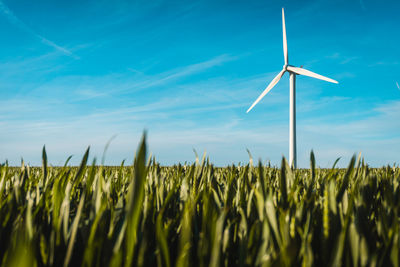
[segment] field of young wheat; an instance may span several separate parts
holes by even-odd
[[[138,148],[133,166],[107,167],[87,163],[89,149],[85,155],[79,167],[50,167],[43,149],[43,167],[10,167],[3,163],[0,168],[0,266],[226,266],[399,266],[400,215],[400,168],[396,167],[371,168],[361,160],[353,156],[347,169],[316,169],[313,152],[310,157],[310,169],[291,170],[284,158],[280,168],[267,167],[260,163],[241,166],[216,167],[205,158],[192,165],[161,166],[153,159],[147,159],[145,137]]]

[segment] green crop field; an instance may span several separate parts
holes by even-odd
[[[356,266],[399,266],[400,167],[371,168],[361,160],[353,156],[347,169],[316,169],[313,152],[310,158],[310,169],[290,170],[284,158],[279,169],[251,163],[243,166],[214,167],[206,158],[191,165],[161,166],[152,159],[147,158],[144,138],[138,149],[133,166],[107,167],[87,164],[88,150],[79,167],[48,167],[46,153],[43,148],[43,167],[10,167],[3,163],[0,168],[0,262],[1,266]]]

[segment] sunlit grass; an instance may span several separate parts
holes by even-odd
[[[43,166],[39,168],[24,165],[20,168],[10,167],[5,164],[0,167],[0,223],[0,261],[2,266],[224,266],[391,266],[398,266],[399,254],[400,169],[396,167],[370,168],[359,158],[352,157],[347,169],[316,169],[313,152],[310,158],[310,169],[291,170],[283,158],[280,168],[272,168],[260,164],[217,168],[205,158],[192,165],[161,166],[153,159],[147,159],[145,137],[139,146],[133,166],[108,167],[92,165],[87,167],[88,149],[79,167],[47,167],[47,156],[43,148]]]

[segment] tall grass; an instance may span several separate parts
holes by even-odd
[[[43,148],[43,165],[40,169],[22,164],[21,168],[13,168],[5,164],[0,167],[0,264],[4,266],[228,266],[399,266],[399,253],[400,171],[399,167],[370,168],[362,161],[353,157],[346,169],[316,169],[313,152],[310,158],[310,169],[291,170],[284,158],[280,168],[267,167],[262,164],[216,168],[205,158],[191,165],[160,166],[153,158],[147,160],[145,138],[142,139],[133,166],[110,167],[87,165],[89,148],[86,152],[79,167],[48,167],[46,152]]]

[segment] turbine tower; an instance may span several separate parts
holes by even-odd
[[[289,165],[293,168],[297,168],[296,138],[296,108],[295,101],[296,75],[303,75],[315,78],[333,83],[339,83],[334,80],[315,73],[305,69],[289,65],[286,32],[284,10],[282,7],[282,18],[283,40],[284,64],[283,68],[256,100],[247,111],[247,113],[278,83],[286,71],[290,76],[290,106],[289,139]]]

